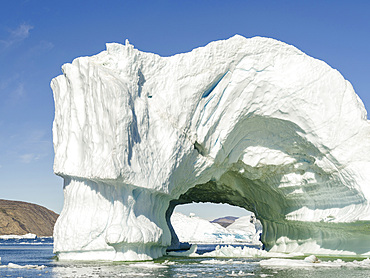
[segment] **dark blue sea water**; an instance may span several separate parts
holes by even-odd
[[[1,259],[0,270],[0,277],[129,277],[218,277],[276,277],[293,278],[297,277],[323,278],[355,277],[358,278],[370,278],[370,268],[364,267],[349,266],[345,263],[334,267],[313,267],[308,268],[286,267],[282,268],[270,267],[263,267],[258,263],[263,259],[236,258],[188,257],[164,257],[153,262],[120,263],[102,262],[79,262],[69,263],[56,261],[52,252],[53,246],[53,242],[51,238],[37,238],[39,239],[5,240],[0,240],[0,255]],[[201,253],[212,251],[216,245],[204,245],[199,247],[198,252]],[[336,259],[334,258],[321,258],[323,261]],[[23,268],[28,264],[30,268]]]

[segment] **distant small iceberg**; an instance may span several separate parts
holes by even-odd
[[[262,232],[262,226],[258,220],[252,215],[244,216],[236,219],[234,223],[230,224],[226,228],[217,223],[213,223],[192,214],[188,216],[178,212],[174,212],[171,217],[171,223],[176,234],[180,242],[188,242],[191,244],[244,244],[246,243],[258,245],[263,245],[259,240]]]
[[[0,265],[0,268],[4,268],[21,269],[34,269],[41,270],[47,267],[43,265],[38,266],[40,265],[24,265],[24,266],[12,263],[7,264],[9,265]]]
[[[9,239],[36,239],[37,237],[37,235],[30,233],[23,235],[0,235],[0,239],[8,240]]]

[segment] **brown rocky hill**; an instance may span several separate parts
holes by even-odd
[[[29,233],[35,234],[38,236],[53,236],[53,231],[54,225],[59,215],[41,206],[34,204],[24,202],[16,201],[12,201],[4,200],[0,199],[0,235],[23,235]]]

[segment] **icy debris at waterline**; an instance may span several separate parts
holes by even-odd
[[[9,239],[36,239],[37,237],[37,235],[30,233],[23,235],[0,235],[0,239],[8,240]]]
[[[197,249],[197,245],[194,243],[188,251],[170,252],[166,253],[170,256],[183,257],[210,257],[229,258],[233,257],[244,258],[284,258],[297,257],[304,256],[304,254],[295,252],[291,253],[283,253],[269,252],[264,250],[253,248],[246,246],[242,247],[224,246],[217,245],[214,251],[207,252],[200,255],[196,253]]]
[[[347,262],[340,259],[338,259],[331,261],[325,261],[325,262],[318,260],[312,261],[304,259],[302,260],[292,259],[270,258],[272,259],[263,260],[258,263],[263,267],[274,268],[292,268],[296,267],[301,268],[310,268],[314,267],[317,268],[321,267],[338,268],[343,267],[366,268],[370,268],[370,259],[368,258],[361,261],[355,260],[351,262]]]
[[[224,246],[220,247],[218,244],[215,249],[214,251],[208,252],[201,255],[201,256],[206,257],[239,257],[256,258],[287,257],[291,257],[304,256],[304,254],[295,252],[289,253],[283,253],[269,252],[264,250],[253,248],[251,248],[247,246],[242,247]],[[200,256],[194,252],[193,254],[190,254],[190,256]]]
[[[276,257],[263,260],[257,262],[263,267],[273,268],[277,268],[312,267],[334,267],[336,268],[341,267],[345,267],[370,268],[370,259],[368,258],[362,260],[344,261],[340,259],[324,261],[319,260],[315,255],[311,255],[302,259],[298,259],[276,258]],[[232,259],[226,260],[214,259],[210,259],[199,262],[202,264],[218,264],[216,265],[225,264],[235,264],[252,263],[250,262],[241,261]],[[291,257],[298,257],[298,254],[290,254]],[[267,257],[267,253],[262,256],[258,257]],[[238,256],[234,256],[231,255],[226,257],[240,257]],[[212,257],[218,257],[216,256],[212,255]]]
[[[349,261],[345,261],[338,259],[331,261],[322,261],[318,259],[313,255],[310,256],[303,259],[301,259],[272,258],[263,260],[254,263],[256,263],[263,267],[270,268],[309,268],[316,267],[314,268],[327,267],[336,268],[345,267],[352,268],[350,267],[361,268],[370,268],[370,260],[369,258],[358,261],[359,260]],[[236,261],[232,259],[226,260],[214,259],[210,259],[199,262],[202,264],[214,264],[218,265],[225,264],[250,264],[253,262],[247,261]]]
[[[306,55],[294,47],[272,39],[258,37],[247,39],[240,36],[235,36],[227,40],[213,42],[188,53],[165,57],[139,51],[131,45],[107,44],[107,50],[91,57],[81,57],[62,67],[64,73],[51,81],[55,102],[55,119],[53,125],[53,137],[55,153],[54,172],[64,178],[65,204],[54,230],[54,251],[61,260],[146,260],[162,256],[169,245],[175,249],[179,242],[169,221],[175,205],[193,202],[227,203],[251,210],[263,224],[262,240],[266,248],[275,252],[300,252],[315,254],[370,254],[370,248],[370,170],[370,129],[365,108],[350,84],[335,70],[323,62]]]

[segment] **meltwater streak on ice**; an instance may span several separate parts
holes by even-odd
[[[370,128],[365,108],[350,84],[336,71],[323,62],[306,55],[294,47],[272,39],[258,37],[247,39],[240,36],[235,36],[227,40],[217,41],[187,53],[164,57],[134,49],[133,45],[107,44],[107,50],[91,57],[82,57],[62,66],[63,74],[51,81],[55,102],[55,119],[53,125],[53,137],[55,153],[54,172],[64,178],[65,204],[54,230],[56,255],[63,260],[147,260],[163,256],[169,246],[173,250],[180,244],[170,222],[170,217],[176,205],[194,202],[228,203],[252,211],[263,224],[262,240],[268,250],[276,252],[298,252],[316,254],[336,254],[349,255],[370,254],[370,170]]]

